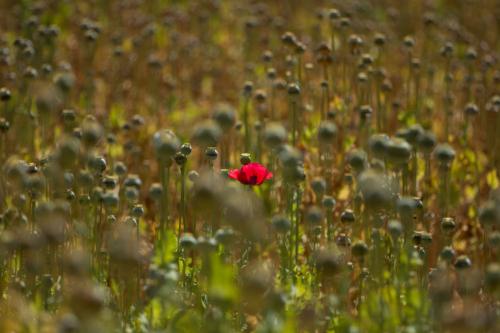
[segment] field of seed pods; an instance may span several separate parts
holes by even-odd
[[[500,2],[496,0],[80,0],[0,0],[0,333],[235,333],[500,333]]]

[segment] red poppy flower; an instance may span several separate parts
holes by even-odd
[[[272,178],[273,174],[262,165],[258,163],[254,162],[245,165],[238,169],[234,169],[229,172],[229,177],[233,179],[237,180],[241,183],[247,185],[261,185],[264,181]]]

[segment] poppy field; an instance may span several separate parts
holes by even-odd
[[[500,1],[496,0],[307,0],[0,0],[0,333],[202,332],[311,333],[500,333]]]

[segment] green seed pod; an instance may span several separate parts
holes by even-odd
[[[197,240],[193,237],[193,235],[189,233],[184,233],[180,238],[179,243],[181,247],[185,250],[190,250],[194,248],[197,244]]]
[[[322,201],[323,207],[324,207],[329,210],[333,210],[334,209],[336,205],[336,201],[333,197],[329,196],[324,196]]]
[[[274,149],[285,143],[287,138],[287,134],[285,128],[279,123],[272,123],[268,125],[267,125],[264,131],[264,136],[263,134],[265,144],[269,147],[269,148]]]
[[[446,144],[441,144],[437,145],[433,152],[434,156],[440,165],[449,167],[453,161],[455,157],[455,152],[453,148],[450,145]]]
[[[456,260],[454,266],[455,264],[455,268],[459,270],[463,270],[471,267],[472,265],[470,258],[465,255],[460,255]]]
[[[119,198],[116,192],[104,192],[106,193],[102,194],[102,201],[105,207],[106,207],[109,209],[113,209],[118,207],[119,203]]]
[[[223,131],[226,132],[231,129],[234,125],[236,121],[236,114],[233,107],[225,103],[216,105],[213,115],[213,118]]]
[[[341,214],[340,218],[341,222],[347,224],[351,224],[355,222],[355,215],[353,211],[349,209],[345,209]]]
[[[319,197],[323,196],[326,190],[326,181],[322,178],[316,178],[311,181],[311,187],[317,196]]]
[[[174,159],[177,165],[180,166],[184,166],[187,161],[187,156],[180,152],[177,152],[174,157]]]
[[[415,44],[415,41],[413,37],[409,36],[405,36],[403,42],[404,46],[409,49],[413,48]]]
[[[403,139],[393,138],[387,142],[386,148],[387,158],[389,161],[395,165],[402,165],[407,163],[411,155],[411,147],[409,143]]]
[[[380,33],[376,33],[374,37],[374,44],[380,47],[386,44],[386,39],[385,35]]]
[[[144,216],[145,211],[143,206],[139,204],[137,204],[133,206],[131,213],[132,216],[138,219]]]
[[[363,150],[355,149],[348,154],[348,162],[351,167],[355,172],[360,173],[366,168],[367,164],[367,158],[366,154]]]
[[[244,83],[243,90],[243,96],[247,98],[249,98],[251,96],[253,89],[253,82],[249,81],[247,81]]]
[[[385,183],[378,173],[377,173],[372,170],[367,170],[362,173],[359,177],[358,183],[359,191],[362,195],[363,200],[367,209],[371,209],[374,210],[378,209],[382,209],[390,205],[392,197],[388,184]]]
[[[346,234],[342,233],[337,236],[335,240],[336,245],[342,248],[347,248],[351,246],[351,240]]]
[[[337,134],[337,128],[335,124],[333,122],[329,121],[324,121],[319,125],[318,132],[318,140],[320,144],[325,145],[332,145],[335,143],[335,139]]]
[[[123,162],[119,161],[115,163],[114,170],[117,175],[121,177],[122,176],[124,176],[127,172],[127,168]]]
[[[107,176],[103,178],[102,183],[106,189],[111,190],[115,189],[117,185],[118,181],[116,177]]]
[[[451,262],[455,257],[456,253],[454,249],[452,247],[448,246],[443,248],[440,254],[441,259],[447,262]]]
[[[161,161],[165,161],[169,160],[174,157],[176,153],[179,149],[181,145],[179,140],[172,130],[160,130],[154,134],[153,139],[153,144],[155,151],[157,159]]]
[[[500,286],[500,264],[496,263],[491,263],[487,266],[486,271],[485,278],[485,282],[488,287],[489,288],[495,290]]]
[[[240,154],[240,162],[242,165],[246,165],[252,162],[251,155],[248,153],[244,153]]]
[[[369,250],[367,245],[364,241],[360,240],[357,240],[359,241],[355,241],[352,245],[351,250],[352,255],[358,258],[362,258],[363,257],[367,254]]]
[[[444,217],[441,221],[441,228],[445,234],[452,234],[456,227],[456,224],[453,218],[449,217]]]
[[[4,134],[8,132],[10,128],[10,123],[4,118],[0,118],[0,131]]]
[[[336,253],[330,250],[323,249],[316,252],[314,256],[316,268],[319,274],[326,277],[338,274],[341,271],[342,265],[341,257]]]
[[[479,112],[479,107],[474,103],[469,103],[465,106],[464,111],[465,115],[468,116],[472,117],[477,115]]]
[[[276,215],[272,217],[271,222],[272,227],[276,230],[276,232],[283,234],[289,231],[291,227],[291,223],[290,221],[286,216],[282,215]]]
[[[192,137],[192,141],[196,144],[202,147],[211,147],[209,146],[215,147],[218,143],[222,134],[221,130],[218,124],[213,121],[205,121],[197,126],[194,131]]]
[[[389,141],[389,137],[385,134],[374,134],[369,138],[368,143],[370,150],[375,157],[378,158],[383,159],[386,153],[386,146]]]
[[[305,215],[305,219],[309,224],[314,225],[320,225],[323,218],[323,214],[322,210],[318,207],[316,206],[313,206],[309,207]]]
[[[153,183],[150,187],[149,191],[149,195],[153,200],[158,201],[159,201],[162,195],[163,191],[161,184],[157,183]]]
[[[388,230],[392,237],[395,239],[399,238],[403,232],[403,227],[401,223],[399,221],[395,220],[391,220],[388,224]]]
[[[500,223],[500,210],[495,202],[496,201],[490,200],[485,203],[479,210],[479,220],[482,225],[486,227],[497,225]]]
[[[7,88],[4,87],[0,88],[0,101],[4,102],[8,102],[11,98],[11,91]]]
[[[423,131],[419,136],[417,140],[420,151],[421,151],[425,154],[430,154],[433,150],[436,145],[437,140],[434,134],[428,131]]]
[[[183,143],[180,148],[180,153],[181,153],[186,156],[186,157],[190,155],[192,151],[192,147],[190,143]]]
[[[216,232],[214,237],[217,242],[217,243],[222,245],[227,246],[231,244],[235,241],[236,234],[234,230],[229,227],[224,227],[226,228],[218,229]]]
[[[287,90],[289,95],[294,96],[298,96],[300,94],[300,90],[299,86],[293,83],[291,83],[290,85],[289,83]]]
[[[205,150],[205,155],[207,159],[211,161],[215,161],[216,160],[218,156],[218,152],[216,148],[214,147],[207,147]]]
[[[191,182],[195,182],[199,177],[199,175],[197,171],[193,170],[190,170],[188,174],[188,178]]]
[[[82,141],[87,147],[91,147],[97,145],[97,144],[102,137],[103,135],[103,130],[101,125],[96,121],[91,119],[88,119],[83,123],[82,128]]]
[[[199,252],[201,254],[205,255],[214,251],[217,249],[217,243],[215,239],[213,238],[206,238],[202,236],[199,236],[197,240],[196,248]]]
[[[124,180],[123,185],[126,187],[133,187],[139,190],[142,185],[142,181],[138,175],[133,174],[129,174]]]

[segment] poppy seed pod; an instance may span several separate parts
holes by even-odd
[[[333,210],[334,209],[336,205],[336,201],[333,197],[329,196],[324,196],[322,202],[323,207],[324,207],[329,210]]]
[[[444,217],[441,221],[441,228],[445,233],[449,234],[453,232],[455,230],[456,224],[453,218],[449,217]]]
[[[196,248],[199,253],[205,255],[210,253],[216,250],[217,248],[217,243],[215,239],[213,238],[208,238],[201,236],[199,236],[196,243]]]
[[[363,198],[366,208],[371,209],[382,209],[386,207],[390,204],[392,196],[388,184],[385,183],[378,173],[372,170],[367,170],[360,175],[358,183],[358,186]]]
[[[216,160],[218,156],[218,152],[216,148],[214,147],[207,147],[205,150],[205,155],[207,159],[211,161],[215,161]]]
[[[190,170],[188,174],[188,178],[191,182],[195,182],[199,177],[199,173],[197,171],[193,170]]]
[[[329,121],[324,121],[320,123],[318,130],[318,140],[320,144],[325,145],[331,145],[333,144],[337,134],[337,128],[335,124],[333,122]]]
[[[215,147],[219,141],[222,134],[221,130],[218,124],[213,121],[206,121],[196,126],[196,127],[192,136],[192,141],[196,144],[202,147],[211,147],[209,146]]]
[[[197,240],[196,239],[193,235],[189,233],[186,233],[182,235],[179,240],[179,245],[185,250],[190,250],[194,248],[197,244]]]
[[[452,247],[448,246],[447,246],[443,248],[440,254],[441,259],[447,262],[451,262],[455,257],[456,253],[454,249]]]
[[[411,48],[413,48],[415,44],[415,41],[413,37],[409,36],[405,36],[403,42],[404,46],[410,49]]]
[[[386,151],[386,146],[389,141],[389,137],[385,134],[375,134],[369,137],[368,143],[370,150],[375,157],[378,158],[383,159],[385,155]]]
[[[367,164],[367,157],[365,151],[359,149],[355,149],[348,154],[348,162],[351,167],[355,172],[360,173],[366,168]]]
[[[336,20],[341,17],[340,11],[334,8],[333,8],[329,10],[328,11],[328,16],[330,20]]]
[[[124,180],[123,185],[126,187],[133,187],[139,189],[142,185],[142,181],[139,176],[134,174],[129,174]]]
[[[402,218],[407,219],[411,218],[415,212],[417,205],[417,204],[414,198],[410,197],[402,197],[397,200],[396,207],[399,214]]]
[[[399,238],[401,235],[403,231],[403,227],[401,223],[397,220],[390,220],[388,223],[388,230],[391,236],[395,239]]]
[[[485,280],[486,286],[487,286],[491,289],[497,289],[500,285],[500,264],[498,263],[489,263],[486,269]]]
[[[487,226],[493,226],[499,224],[500,224],[500,209],[497,204],[492,200],[488,200],[484,205],[480,207],[478,216],[481,224],[486,227]]]
[[[192,147],[190,143],[183,143],[180,148],[180,153],[182,153],[186,157],[190,155],[192,151]]]
[[[295,35],[291,32],[287,31],[281,37],[282,42],[286,45],[289,46],[295,46],[296,42],[297,42],[296,39]]]
[[[89,119],[87,119],[82,126],[81,131],[82,129],[82,141],[87,147],[91,147],[96,145],[102,137],[103,135],[103,131],[102,127],[97,121]]]
[[[323,218],[323,213],[321,209],[319,207],[315,206],[310,206],[312,207],[309,207],[305,215],[305,218],[308,223],[312,225],[319,225],[321,222]]]
[[[252,162],[251,155],[248,153],[243,153],[241,154],[240,155],[240,161],[241,165],[246,165],[251,163]]]
[[[402,165],[408,162],[411,155],[411,147],[409,143],[402,139],[394,138],[389,140],[386,146],[387,159],[392,163],[396,165]]]
[[[374,44],[380,47],[384,45],[386,41],[386,38],[384,34],[380,33],[376,33],[374,37]]]
[[[400,132],[398,130],[398,132],[397,136],[402,138],[404,139],[413,146],[416,147],[419,139],[423,133],[424,131],[421,125],[417,124],[415,124]]]
[[[446,42],[444,46],[441,48],[440,53],[443,57],[448,58],[449,58],[453,55],[454,49],[454,45],[450,42]]]
[[[479,113],[479,109],[477,105],[474,103],[469,103],[465,106],[464,111],[464,113],[468,116],[475,116]]]
[[[455,157],[455,152],[453,148],[449,145],[445,143],[446,144],[441,144],[437,145],[433,152],[434,156],[437,160],[440,165],[444,166],[449,167],[453,161]]]
[[[118,162],[115,163],[114,169],[115,173],[119,176],[122,176],[126,174],[127,172],[127,168],[123,162],[118,161]]]
[[[160,200],[161,196],[162,196],[163,190],[162,185],[158,183],[154,183],[150,186],[149,191],[149,196],[154,200]]]
[[[11,91],[7,88],[4,87],[0,88],[0,101],[4,102],[8,102],[11,98]]]
[[[437,140],[435,136],[432,132],[428,131],[425,131],[421,133],[417,139],[418,144],[420,151],[421,151],[425,154],[430,154],[433,150],[436,145]]]
[[[317,196],[321,196],[325,193],[326,189],[326,181],[322,178],[316,178],[311,181],[311,187]]]
[[[338,274],[341,270],[342,266],[341,257],[337,254],[331,250],[321,249],[315,255],[315,262],[318,273],[326,277]]]
[[[249,98],[251,96],[253,89],[253,82],[249,81],[247,81],[244,83],[243,90],[243,96],[246,96],[244,97]]]
[[[352,245],[351,250],[352,255],[358,258],[362,258],[363,257],[367,254],[369,250],[367,245],[364,241],[360,240],[357,240],[359,241],[355,241]]]
[[[223,131],[227,131],[233,127],[236,121],[236,114],[233,107],[225,103],[223,103],[216,106],[213,114],[213,118]]]
[[[272,123],[268,125],[267,125],[264,131],[264,141],[267,146],[272,149],[276,148],[286,142],[287,136],[287,134],[285,128],[279,123]]]
[[[174,159],[177,165],[179,166],[183,166],[187,162],[187,158],[183,153],[179,152],[177,152],[174,157]]]
[[[283,233],[283,234],[289,231],[291,227],[291,223],[290,221],[286,216],[282,215],[276,215],[272,217],[271,222],[272,227],[279,233]]]
[[[80,142],[75,138],[68,137],[68,138],[63,139],[60,143],[57,148],[56,155],[56,159],[59,164],[62,168],[68,169],[72,167],[77,161],[80,149]]]
[[[341,222],[346,224],[350,224],[354,223],[356,219],[355,218],[354,212],[350,209],[345,209],[341,214],[340,218]]]
[[[300,89],[298,85],[294,83],[290,83],[292,84],[289,84],[287,90],[288,94],[292,96],[296,96],[300,94]]]
[[[348,235],[344,234],[346,233],[342,233],[338,235],[335,240],[336,245],[343,248],[347,248],[351,246],[351,240]]]
[[[0,118],[0,131],[3,133],[7,133],[10,128],[10,123],[4,118]]]
[[[157,159],[161,161],[165,161],[169,160],[174,157],[176,153],[179,149],[181,144],[179,140],[172,130],[160,130],[155,133],[153,137],[153,144],[155,151]]]
[[[236,237],[236,233],[235,232],[232,228],[228,227],[223,227],[225,228],[219,229],[217,230],[214,237],[217,242],[217,243],[222,245],[227,246],[234,242]]]
[[[470,258],[465,255],[460,255],[456,260],[454,265],[456,269],[461,270],[463,270],[471,267],[472,265]]]

